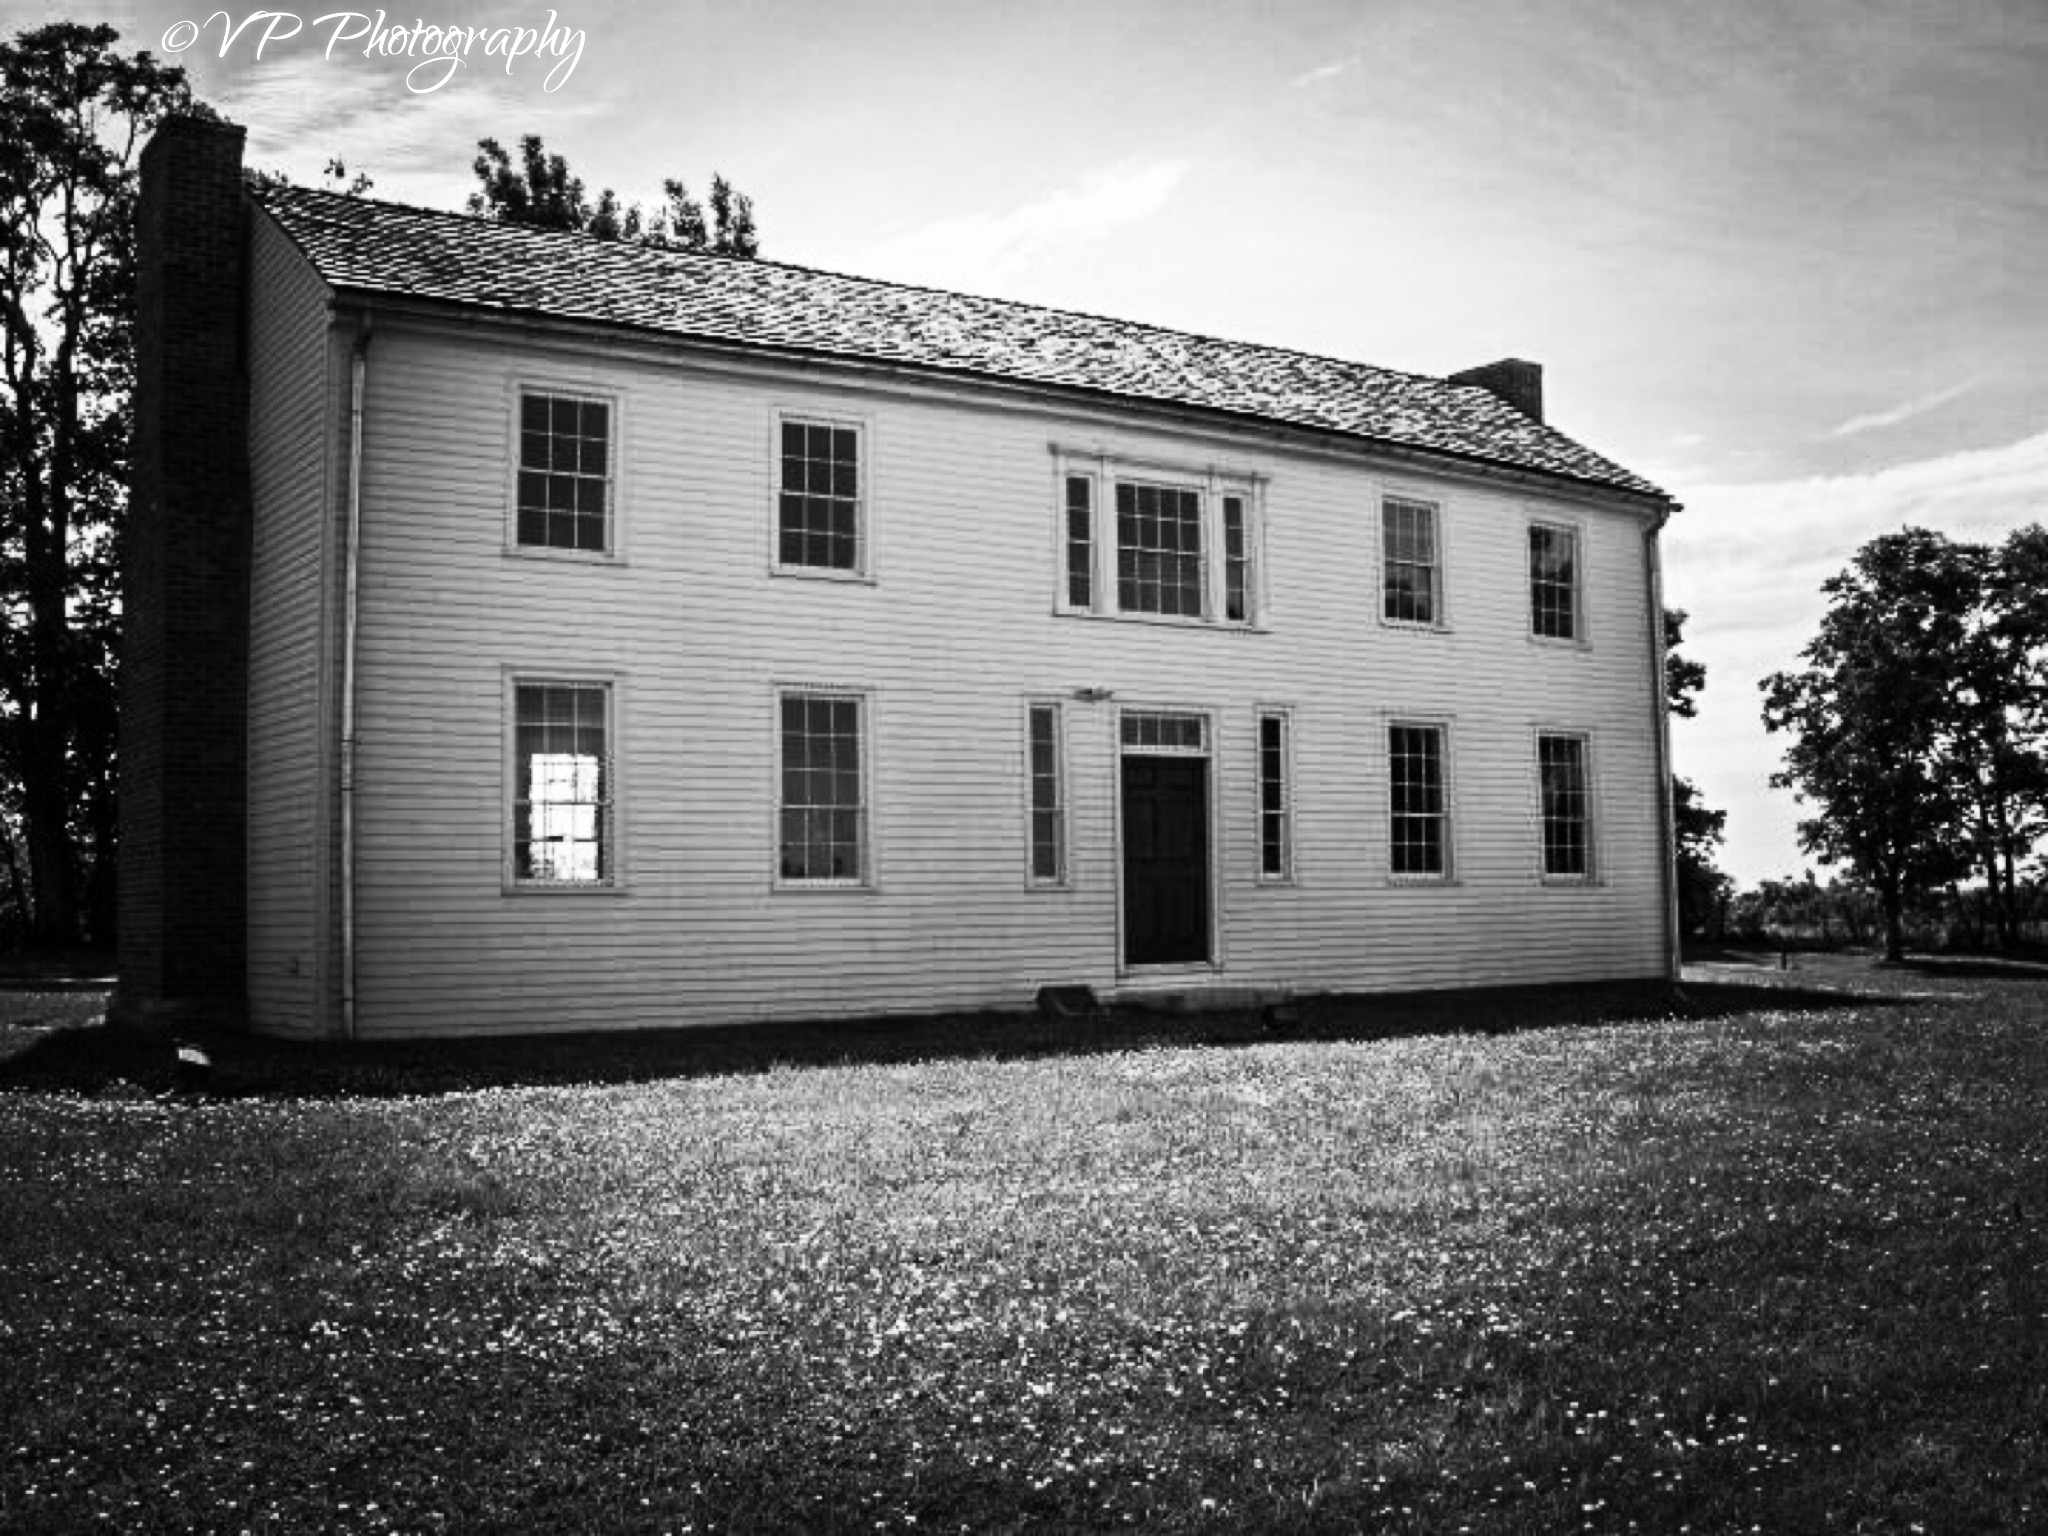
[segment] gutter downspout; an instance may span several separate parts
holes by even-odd
[[[352,1041],[357,1037],[355,883],[355,779],[358,601],[363,423],[371,329],[368,317],[359,320],[351,357],[348,490],[344,553],[344,591],[340,750],[340,966],[342,1038]]]
[[[1682,959],[1670,739],[1670,718],[1667,692],[1664,608],[1662,591],[1660,535],[1672,509],[1667,505],[1645,531],[1645,570],[1649,622],[1652,696],[1656,706],[1655,754],[1658,779],[1658,821],[1660,848],[1660,880],[1665,980],[1675,991],[1681,980]]]

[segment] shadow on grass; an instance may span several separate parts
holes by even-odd
[[[537,1035],[481,1040],[305,1043],[226,1033],[190,1037],[212,1057],[203,1084],[181,1079],[174,1042],[97,1026],[53,1029],[0,1059],[0,1091],[53,1091],[142,1096],[184,1088],[224,1098],[375,1097],[443,1094],[497,1088],[612,1084],[830,1065],[876,1065],[954,1059],[1013,1059],[1169,1047],[1230,1047],[1290,1041],[1357,1041],[1455,1033],[1495,1035],[1568,1026],[1725,1017],[1766,1009],[1794,1011],[1889,1005],[1897,1000],[1839,989],[1690,981],[1677,993],[1659,983],[1610,983],[1418,993],[1310,997],[1281,1009],[1187,1012],[1117,1006],[1088,1018],[993,1012],[614,1033]]]
[[[2048,962],[1978,957],[1946,959],[1938,957],[1909,955],[1907,959],[1894,968],[1935,979],[2016,981],[2048,985]]]

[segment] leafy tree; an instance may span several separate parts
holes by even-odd
[[[5,821],[9,887],[27,906],[27,927],[39,943],[60,944],[111,933],[116,829],[113,678],[118,611],[114,543],[125,505],[132,353],[136,163],[141,145],[164,114],[193,109],[183,73],[143,52],[122,56],[112,27],[59,22],[0,42],[0,591],[8,637],[0,658],[0,818]]]
[[[1938,533],[1912,528],[1873,540],[1857,552],[1850,568],[1822,585],[1831,602],[1817,636],[1802,650],[1803,668],[1764,679],[1764,726],[1792,737],[1773,785],[1792,789],[1818,812],[1798,825],[1801,846],[1827,864],[1841,864],[1877,894],[1884,915],[1886,958],[1902,959],[1904,913],[1910,900],[1956,877],[1969,864],[1957,835],[1964,813],[1948,749],[1953,732],[1956,662],[1964,649],[1981,580],[1975,561]]]
[[[539,134],[521,138],[518,161],[494,138],[481,139],[473,166],[480,188],[468,198],[469,211],[497,220],[544,228],[582,231],[604,239],[623,240],[663,249],[676,249],[750,258],[758,256],[758,237],[751,200],[714,173],[710,194],[711,220],[679,179],[663,181],[664,201],[649,213],[636,204],[625,206],[611,188],[602,189],[593,204],[583,181],[571,173],[563,156],[548,153]]]
[[[1706,806],[1693,782],[1673,773],[1671,787],[1681,932],[1694,934],[1712,926],[1733,883],[1715,864],[1715,851],[1723,841],[1727,812]],[[1668,710],[1674,717],[1690,719],[1697,716],[1695,697],[1706,685],[1706,665],[1679,652],[1687,612],[1668,608],[1663,613],[1665,648],[1665,679]]]

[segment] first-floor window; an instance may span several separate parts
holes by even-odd
[[[1390,809],[1390,868],[1396,876],[1441,876],[1447,872],[1448,816],[1444,764],[1443,727],[1426,724],[1396,724],[1389,727]]]
[[[1580,736],[1547,734],[1539,737],[1543,872],[1546,877],[1585,877],[1591,874],[1591,802],[1586,755],[1587,741]]]
[[[781,772],[778,872],[787,881],[858,883],[865,875],[866,814],[861,699],[858,695],[788,692],[780,700]]]
[[[1291,875],[1291,808],[1288,778],[1289,761],[1288,716],[1281,712],[1269,712],[1259,715],[1259,777],[1260,878],[1282,882]]]
[[[514,743],[515,777],[512,811],[513,870],[516,881],[540,884],[602,884],[612,879],[608,684],[551,682],[518,682],[514,689]]]
[[[1057,884],[1065,878],[1065,819],[1059,706],[1052,704],[1034,704],[1028,709],[1028,763],[1030,790],[1031,879],[1034,883]]]

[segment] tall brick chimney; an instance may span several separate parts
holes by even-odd
[[[119,985],[110,1015],[116,1023],[147,1028],[241,1022],[246,1013],[246,747],[248,588],[252,511],[249,471],[245,311],[248,215],[241,178],[243,128],[182,116],[164,121],[141,156],[133,448],[130,504],[123,559],[124,641],[121,672]]]
[[[1499,361],[1450,375],[1448,383],[1475,386],[1486,389],[1537,423],[1544,422],[1542,365],[1518,359],[1504,359]]]

